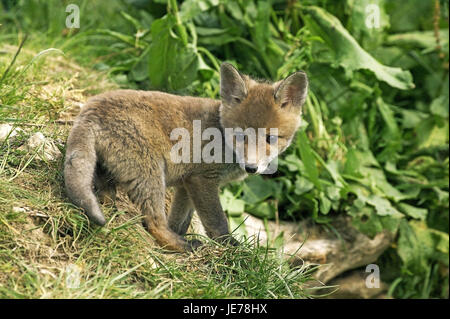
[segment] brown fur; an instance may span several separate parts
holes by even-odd
[[[213,127],[221,129],[228,127],[278,128],[279,136],[278,152],[282,152],[289,144],[300,123],[301,106],[306,95],[307,85],[306,74],[298,72],[280,83],[270,84],[256,82],[241,74],[228,63],[221,66],[221,89],[222,101],[210,99],[174,95],[153,91],[118,90],[99,95],[90,99],[76,120],[68,139],[64,174],[67,192],[73,202],[83,208],[91,220],[102,226],[106,222],[93,191],[94,185],[99,194],[113,199],[116,186],[121,185],[126,191],[131,201],[142,211],[147,229],[163,247],[178,251],[186,251],[196,247],[201,243],[186,241],[183,237],[190,223],[194,207],[202,222],[209,237],[236,243],[229,235],[227,219],[219,202],[219,188],[223,183],[246,176],[239,164],[173,163],[170,158],[171,147],[178,141],[170,141],[170,132],[176,128],[186,128],[192,134],[194,120],[201,120],[202,129]],[[168,187],[174,188],[173,202],[168,218],[164,212],[165,193]],[[238,101],[234,95],[240,96]]]

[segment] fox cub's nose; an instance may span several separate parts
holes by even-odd
[[[258,168],[256,167],[258,166],[246,165],[245,166],[245,171],[248,173],[252,174],[256,173]]]

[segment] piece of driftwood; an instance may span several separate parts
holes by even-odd
[[[342,299],[370,299],[387,298],[385,292],[387,291],[388,285],[382,281],[376,286],[367,285],[368,274],[364,267],[359,269],[344,273],[344,274],[330,281],[327,285],[333,286],[337,286],[337,290],[325,298]],[[327,293],[323,289],[320,293]],[[333,287],[328,290],[334,289]]]

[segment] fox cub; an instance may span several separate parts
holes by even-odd
[[[227,182],[243,178],[248,174],[263,173],[267,168],[271,160],[287,148],[300,124],[302,107],[307,96],[308,80],[305,72],[297,72],[276,83],[258,82],[241,73],[230,64],[222,63],[220,71],[220,90],[221,100],[173,95],[155,91],[118,90],[95,96],[88,101],[77,118],[68,138],[64,168],[65,185],[69,198],[77,205],[81,207],[93,222],[103,226],[106,222],[95,194],[107,194],[114,196],[116,187],[120,186],[126,191],[130,199],[142,212],[146,228],[161,246],[174,251],[189,251],[201,245],[199,241],[189,241],[184,238],[195,208],[209,237],[236,244],[229,232],[227,219],[219,200],[219,187]],[[188,161],[174,162],[171,153],[176,141],[171,138],[171,132],[180,127],[191,136],[195,134],[195,123],[201,123],[201,132],[211,127],[222,133],[228,128],[257,129],[277,129],[276,134],[266,134],[262,142],[264,152],[257,152],[250,147],[250,140],[238,133],[228,140],[223,134],[217,142],[224,154],[235,145],[242,145],[244,152],[232,152],[233,161],[224,161],[225,155],[221,157],[222,161],[194,161],[195,154],[190,154]],[[166,217],[164,206],[166,190],[170,187],[174,188],[174,196],[170,212]],[[187,149],[195,149],[195,137],[188,140]],[[201,138],[201,147],[208,142]]]

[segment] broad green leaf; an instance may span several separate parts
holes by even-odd
[[[415,233],[413,229],[410,225],[406,220],[401,220],[399,230],[398,247],[397,251],[404,264],[409,270],[417,273],[422,271],[426,271],[428,267],[426,264],[426,260],[420,242]]]
[[[235,198],[235,196],[227,189],[225,189],[223,193],[220,195],[220,199],[223,210],[227,212],[229,216],[240,216],[244,211],[245,207],[245,203],[246,202],[241,199]]]
[[[383,65],[373,58],[369,53],[365,51],[342,25],[340,21],[334,16],[323,9],[313,6],[303,7],[305,21],[309,29],[315,34],[322,38],[334,54],[334,64],[342,66],[345,70],[351,72],[356,70],[365,69],[372,71],[376,78],[387,83],[393,87],[404,90],[414,88],[411,72],[396,68]]]
[[[333,201],[337,201],[340,200],[341,197],[340,188],[335,186],[336,185],[330,185],[332,186],[327,186],[325,189],[327,197],[331,200]]]
[[[279,164],[287,167],[289,171],[294,172],[299,171],[302,175],[305,171],[305,167],[303,163],[296,154],[290,154],[286,156],[285,155],[284,159],[279,159]]]
[[[151,31],[153,41],[152,42],[149,49],[149,76],[151,84],[154,88],[161,89],[177,90],[185,88],[193,82],[197,76],[198,64],[199,62],[195,48],[190,45],[184,46],[182,42],[179,38],[175,38],[171,29],[175,26],[175,18],[171,15],[168,15],[155,21],[152,26]]]
[[[401,111],[403,119],[402,124],[403,128],[414,128],[422,122],[427,116],[427,114],[418,111],[402,109]]]
[[[225,2],[225,6],[227,10],[228,10],[232,17],[238,21],[243,21],[244,19],[243,13],[239,5],[239,2],[232,0],[227,0],[223,2]]]
[[[416,129],[418,133],[417,140],[417,145],[418,149],[427,148],[435,146],[442,145],[448,143],[449,135],[448,131],[449,127],[448,122],[442,123],[442,126],[437,125],[436,121],[431,117],[421,122]]]
[[[434,31],[418,31],[414,32],[403,33],[390,35],[386,38],[386,44],[394,46],[417,47],[427,49],[431,51],[436,50],[436,37]],[[440,42],[444,50],[448,53],[449,39],[449,29],[439,29],[439,36]]]
[[[374,195],[370,195],[366,200],[367,204],[372,205],[375,209],[377,214],[381,216],[383,216],[402,217],[402,214],[396,209],[395,209],[387,199]]]
[[[380,97],[376,99],[376,103],[385,123],[388,130],[388,134],[390,134],[386,137],[389,139],[399,139],[400,137],[400,131],[396,122],[394,113],[387,103],[386,104]]]
[[[299,148],[302,161],[304,164],[307,176],[314,185],[319,189],[321,189],[321,185],[319,179],[319,173],[316,164],[315,157],[312,150],[305,132],[301,131],[299,135]]]
[[[314,184],[312,183],[307,179],[301,176],[297,176],[296,179],[294,186],[295,186],[294,193],[298,195],[301,195],[308,192],[314,188]]]
[[[383,142],[382,146],[385,148],[380,152],[377,157],[381,162],[391,159],[395,154],[399,153],[402,147],[402,139],[401,135],[400,130],[397,124],[394,113],[390,106],[387,104],[379,97],[376,101],[377,106],[380,113],[386,125],[383,131]]]
[[[418,274],[426,270],[429,266],[428,260],[431,259],[439,260],[448,266],[449,240],[448,234],[433,229],[429,229],[423,221],[417,221],[413,220],[408,223],[404,219],[400,225],[400,235],[398,241],[398,253],[407,268],[414,273]]]
[[[428,210],[423,208],[418,208],[408,204],[404,203],[400,203],[396,206],[398,206],[399,210],[411,217],[416,219],[425,220],[426,216],[427,216]]]
[[[412,195],[408,194],[404,194],[401,192],[390,183],[387,180],[383,170],[381,169],[366,167],[362,167],[361,172],[364,178],[357,180],[362,184],[372,189],[373,192],[377,194],[390,199],[397,202],[402,200],[411,198]]]
[[[250,206],[245,210],[249,213],[257,217],[261,218],[274,219],[276,214],[277,208],[273,201],[265,201],[257,204],[253,206]]]
[[[358,177],[362,177],[360,170],[361,163],[358,158],[358,154],[356,150],[352,148],[347,152],[346,156],[346,160],[344,168],[344,173],[348,175],[352,175]]]
[[[254,26],[252,34],[253,39],[256,45],[260,50],[264,52],[266,50],[266,46],[269,41],[270,37],[270,32],[269,27],[271,7],[269,0],[262,0],[257,2],[257,14],[256,18],[254,22]]]
[[[211,79],[216,71],[206,64],[204,60],[200,54],[197,55],[198,61],[198,71],[202,78],[202,80],[206,81]]]
[[[180,7],[180,12],[179,14],[182,22],[186,22],[192,19],[197,15],[211,8],[212,5],[210,1],[206,0],[184,0]]]
[[[323,192],[320,192],[319,197],[320,202],[319,203],[319,209],[321,213],[325,215],[328,214],[331,208],[331,202],[326,196]]]
[[[388,216],[382,216],[378,215],[372,207],[368,206],[364,206],[361,208],[355,206],[351,206],[348,213],[352,218],[352,223],[357,229],[371,238],[375,237],[377,234],[386,229],[392,233],[395,233],[397,230],[401,219],[396,217]]]
[[[430,106],[430,111],[431,113],[448,119],[449,115],[449,100],[448,96],[439,96],[439,97],[433,100]]]
[[[246,203],[251,204],[255,204],[264,200],[273,195],[274,195],[274,181],[270,180],[265,180],[262,176],[258,175],[254,175],[247,178],[243,184],[243,194],[244,194],[242,198]]]
[[[429,251],[428,255],[433,255],[435,250],[436,250],[442,253],[447,254],[447,264],[448,266],[449,243],[449,234],[434,229],[428,228],[425,222],[421,221],[410,221],[410,224],[420,241],[422,245],[426,247]]]

